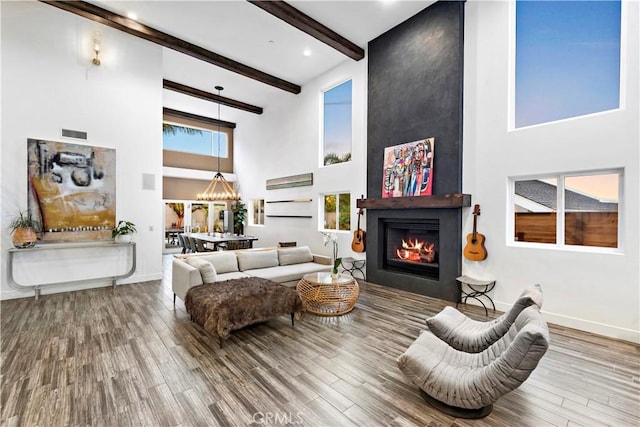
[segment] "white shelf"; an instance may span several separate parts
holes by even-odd
[[[105,279],[111,279],[115,289],[117,279],[127,278],[135,272],[136,266],[136,242],[118,243],[111,241],[101,241],[99,242],[40,243],[30,248],[12,248],[8,250],[8,269],[9,285],[17,290],[31,289],[35,290],[35,298],[38,299],[42,287],[61,285],[73,285]],[[47,281],[40,281],[30,284],[18,283],[14,274],[16,256],[22,260],[16,264],[24,266],[22,271],[28,270],[29,263],[38,265],[32,270],[38,270],[39,264],[46,258],[49,265],[59,260],[59,263],[73,261],[78,256],[77,251],[90,248],[110,250],[114,249],[131,248],[125,252],[130,253],[131,265],[127,272],[114,274],[106,273],[110,267],[106,265],[96,265],[96,269],[105,266],[104,272],[90,277],[84,277],[80,279],[62,280],[47,278]],[[77,250],[75,256],[72,251],[66,252],[73,249]],[[56,256],[55,260],[49,259]],[[30,256],[36,257],[30,259]],[[101,257],[98,261],[102,261]]]

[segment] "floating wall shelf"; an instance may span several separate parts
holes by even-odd
[[[270,217],[287,218],[312,218],[312,216],[308,215],[266,215],[266,217]]]
[[[294,199],[290,200],[282,200],[266,201],[266,203],[285,203],[310,202],[313,200],[311,199]]]

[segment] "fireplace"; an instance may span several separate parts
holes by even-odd
[[[455,302],[459,301],[460,291],[456,278],[460,275],[462,246],[461,225],[461,207],[444,205],[435,208],[412,206],[420,199],[427,201],[428,197],[414,197],[413,200],[395,200],[381,203],[394,204],[391,207],[367,205],[367,281],[420,294]],[[412,207],[403,208],[396,207],[397,203],[407,204]],[[463,206],[468,206],[470,197],[464,200]]]
[[[399,221],[393,220],[383,221],[384,239],[383,268],[408,273],[439,280],[439,222],[436,218],[417,221]]]

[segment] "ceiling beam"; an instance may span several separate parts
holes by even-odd
[[[278,18],[333,48],[347,56],[357,61],[364,58],[364,50],[354,43],[285,2],[277,0],[270,1],[254,0],[246,0],[251,3]]]
[[[165,107],[163,107],[163,114],[181,118],[188,119],[212,125],[236,129],[236,123],[198,115],[186,112]]]
[[[169,80],[163,79],[163,88],[187,95],[191,96],[241,110],[257,114],[263,114],[263,108],[212,93],[178,83]]]
[[[83,1],[39,1],[127,33],[201,60],[244,76],[292,93],[297,94],[301,92],[300,86],[238,62],[173,36],[142,24],[136,21]]]

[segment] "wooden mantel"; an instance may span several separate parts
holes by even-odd
[[[358,208],[375,209],[403,209],[418,208],[422,209],[427,208],[456,208],[469,207],[471,204],[471,194],[453,193],[451,194],[425,196],[402,197],[386,198],[374,198],[358,199],[356,204]]]

